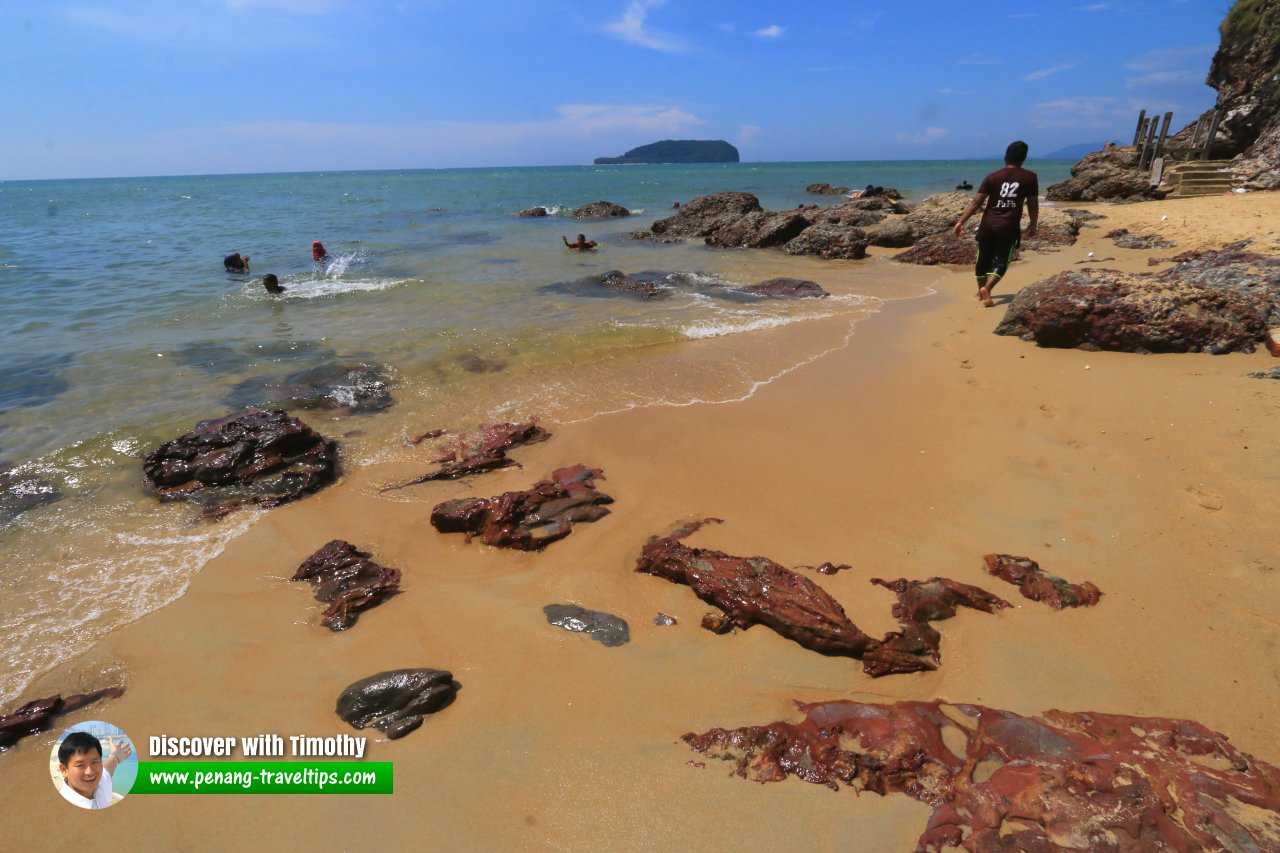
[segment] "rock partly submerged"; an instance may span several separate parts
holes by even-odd
[[[1188,259],[1158,273],[1129,273],[1106,269],[1067,270],[1019,290],[995,333],[1020,336],[1041,346],[1152,353],[1179,352],[1252,352],[1269,329],[1280,325],[1280,258],[1250,252],[1246,240],[1209,252],[1187,254]]]
[[[23,737],[46,730],[58,716],[71,712],[103,699],[117,698],[125,692],[124,687],[110,687],[82,694],[76,694],[64,697],[58,694],[29,702],[8,714],[0,715],[0,753]]]
[[[453,702],[461,685],[454,681],[450,671],[427,668],[384,671],[352,683],[339,696],[335,709],[338,716],[358,730],[370,727],[383,731],[391,740],[403,737],[421,726],[426,715],[439,711]]]
[[[842,701],[799,705],[805,720],[685,734],[683,740],[708,759],[727,762],[733,774],[760,782],[776,782],[792,776],[837,790],[842,783],[857,792],[904,793],[934,809],[921,833],[917,849],[933,851],[956,847],[972,851],[1134,850],[1274,850],[1280,826],[1280,769],[1235,749],[1224,736],[1190,720],[1054,711],[1032,717],[986,707],[937,701],[882,704]]]
[[[574,604],[550,604],[542,607],[548,623],[572,632],[586,634],[598,642],[609,647],[624,645],[630,640],[629,627],[625,620],[605,612],[590,610]]]
[[[338,456],[337,442],[324,437],[298,419],[278,410],[251,409],[237,414],[198,423],[194,430],[162,444],[146,456],[142,465],[145,478],[161,500],[185,499],[203,503],[207,517],[220,517],[244,505],[271,507],[299,499],[328,485],[336,479]]]
[[[394,403],[390,390],[394,372],[389,364],[337,361],[293,372],[284,377],[256,376],[237,383],[222,401],[235,409],[250,406],[265,408],[290,408],[308,410],[324,410],[345,415],[365,414],[384,410]]]
[[[604,200],[586,204],[574,209],[570,215],[576,219],[601,219],[626,217],[631,215],[630,210],[618,204]]]

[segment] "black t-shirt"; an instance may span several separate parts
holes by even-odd
[[[1008,165],[986,176],[977,191],[986,194],[987,202],[977,232],[977,236],[984,236],[1016,239],[1020,233],[1020,225],[1025,199],[1038,197],[1038,179],[1036,173],[1016,166]]]

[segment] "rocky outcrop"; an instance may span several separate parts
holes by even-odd
[[[971,234],[957,238],[951,230],[924,237],[907,250],[892,256],[894,261],[924,265],[952,264],[957,265],[972,265],[976,262],[977,245]]]
[[[863,229],[852,227],[844,227],[821,224],[811,226],[784,244],[782,248],[785,253],[792,255],[810,255],[830,259],[861,259],[866,257],[870,239]]]
[[[1280,769],[1234,748],[1226,737],[1192,721],[1090,712],[1049,711],[1036,718],[985,707],[936,701],[883,704],[843,701],[799,705],[805,720],[685,734],[682,739],[710,761],[725,761],[735,775],[760,782],[777,782],[792,776],[837,790],[842,783],[857,792],[903,793],[933,808],[918,840],[917,850],[1022,851],[1091,850],[1273,850],[1280,819]]]
[[[1063,272],[1025,287],[1015,297],[995,333],[1020,336],[1043,346],[1142,352],[1252,352],[1269,328],[1280,326],[1280,259],[1248,252],[1246,240],[1177,264],[1160,273],[1131,273],[1091,268]]]
[[[585,633],[593,639],[609,647],[620,646],[630,641],[629,627],[623,619],[608,613],[590,610],[572,604],[549,604],[543,608],[548,623],[572,632]]]
[[[398,593],[401,576],[400,570],[379,565],[370,559],[370,554],[360,551],[347,541],[334,539],[307,558],[297,569],[290,581],[310,581],[316,599],[328,605],[322,614],[322,624],[334,632],[346,630],[356,623],[358,612],[372,607]]]
[[[507,457],[507,451],[517,447],[546,440],[551,434],[531,420],[525,423],[503,423],[481,426],[475,432],[459,437],[452,441],[442,454],[431,461],[439,467],[408,482],[384,487],[379,491],[384,492],[437,480],[450,480],[520,464]],[[414,443],[444,435],[442,431],[421,435]]]
[[[583,205],[573,210],[570,215],[576,219],[598,219],[626,217],[631,215],[630,210],[611,202],[602,200]]]
[[[540,481],[527,491],[506,493],[490,498],[466,498],[443,502],[433,508],[430,519],[432,525],[441,533],[465,533],[468,542],[476,535],[489,546],[536,552],[571,534],[574,523],[596,521],[609,513],[607,506],[613,499],[595,488],[595,479],[603,479],[602,471],[578,465],[555,470],[549,479]]]
[[[983,559],[988,573],[1017,586],[1024,597],[1034,601],[1046,603],[1055,610],[1071,607],[1092,606],[1097,604],[1102,594],[1098,588],[1090,582],[1072,584],[1059,577],[1048,575],[1039,566],[1037,562],[1026,557],[1003,554],[986,554]]]
[[[64,697],[59,694],[28,702],[9,714],[0,715],[0,753],[23,737],[43,731],[49,728],[56,717],[76,710],[105,698],[118,698],[126,691],[122,686]]]
[[[350,684],[338,698],[335,709],[338,716],[358,730],[373,727],[385,733],[389,739],[397,739],[410,733],[422,725],[425,716],[439,711],[453,702],[460,686],[448,671],[425,668],[384,671]]]
[[[1135,149],[1111,146],[1103,150],[1087,155],[1072,167],[1071,176],[1067,181],[1049,186],[1044,197],[1050,201],[1112,201],[1129,202],[1163,197],[1163,192],[1151,186],[1149,172],[1139,172]]]
[[[739,152],[734,146],[724,140],[663,140],[628,150],[622,157],[601,157],[594,160],[595,165],[659,163],[718,163],[739,162]]]
[[[234,408],[253,406],[265,408],[291,408],[307,410],[323,409],[344,415],[365,414],[384,410],[394,403],[390,390],[394,372],[389,365],[378,363],[333,362],[292,373],[284,377],[259,376],[246,379],[236,384],[222,402]]]
[[[529,218],[546,217],[551,213],[546,207],[540,206],[534,207],[516,212],[516,216]]]
[[[820,285],[810,280],[783,277],[771,279],[751,285],[740,288],[742,292],[773,298],[791,299],[802,298],[820,298],[830,296]]]
[[[808,193],[827,195],[846,195],[852,192],[852,188],[840,186],[833,186],[825,182],[812,184],[807,186],[805,190]]]
[[[335,481],[338,457],[336,441],[324,437],[299,420],[279,410],[250,409],[245,412],[199,423],[196,429],[161,445],[145,457],[142,468],[147,481],[161,499],[186,499],[205,504],[204,515],[217,518],[247,504],[269,508],[298,499]]]

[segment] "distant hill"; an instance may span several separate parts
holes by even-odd
[[[664,140],[628,150],[622,157],[601,157],[594,160],[597,165],[654,163],[716,163],[739,162],[739,151],[727,141],[717,140],[702,141],[696,140]]]
[[[1035,156],[1039,159],[1079,159],[1092,152],[1102,150],[1107,143],[1103,141],[1072,144],[1048,153]]]

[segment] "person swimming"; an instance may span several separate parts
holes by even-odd
[[[328,255],[326,249],[320,241],[313,241],[311,248],[314,262],[322,262],[328,259]]]
[[[574,243],[570,243],[562,234],[562,240],[566,247],[580,251],[585,251],[594,250],[598,244],[596,241],[587,239],[584,234],[578,234],[577,239]]]
[[[277,295],[284,293],[286,289],[284,286],[280,285],[277,276],[273,274],[265,274],[262,279],[262,283],[268,294]]]
[[[956,190],[972,190],[974,185],[970,184],[965,178],[962,183],[956,186]]]
[[[224,256],[224,271],[231,272],[248,273],[250,268],[249,265],[250,256],[246,254],[242,256],[239,252],[234,252]]]

